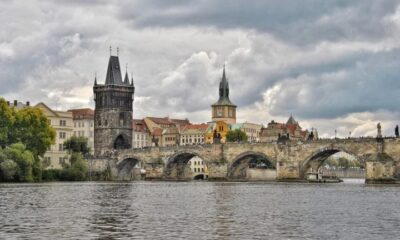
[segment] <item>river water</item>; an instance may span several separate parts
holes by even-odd
[[[172,239],[400,239],[400,187],[384,185],[365,185],[360,181],[348,181],[340,184],[276,183],[187,182],[131,182],[127,183],[101,182],[24,184],[0,184],[0,239]]]

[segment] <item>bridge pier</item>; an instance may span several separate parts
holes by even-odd
[[[366,183],[370,183],[374,184],[379,183],[396,183],[396,171],[397,167],[394,160],[386,153],[378,153],[368,157],[366,161]]]
[[[278,160],[276,170],[277,168],[277,175],[276,179],[279,181],[283,181],[287,180],[292,181],[296,180],[300,180],[302,179],[301,177],[299,164],[300,163],[296,162],[279,161]]]
[[[211,180],[221,180],[219,181],[227,180],[228,172],[228,164],[226,163],[208,163],[208,179]]]

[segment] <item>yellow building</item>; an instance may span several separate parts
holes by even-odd
[[[215,122],[219,121],[223,121],[229,124],[235,124],[236,122],[236,110],[237,106],[232,103],[229,98],[229,85],[226,77],[225,70],[225,66],[224,66],[222,79],[221,80],[219,87],[219,100],[211,106],[212,108],[212,121]]]
[[[206,144],[219,143],[225,143],[226,141],[226,135],[229,130],[230,129],[228,124],[224,121],[218,121],[214,122],[210,122],[205,134],[205,142]]]
[[[50,164],[48,168],[58,168],[58,169],[62,168],[62,164],[68,159],[68,153],[64,149],[64,141],[70,138],[73,134],[73,116],[72,112],[63,111],[59,111],[53,110],[43,103],[39,103],[34,107],[41,109],[48,119],[50,124],[56,130],[56,135],[55,144],[51,145],[46,153],[45,152],[44,159]]]

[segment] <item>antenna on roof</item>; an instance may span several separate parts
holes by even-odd
[[[110,46],[109,48],[110,52],[110,57],[112,54],[112,47]]]
[[[117,56],[119,56],[119,47],[117,47]]]

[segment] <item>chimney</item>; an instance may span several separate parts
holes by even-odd
[[[14,106],[16,107],[18,105],[18,101],[16,100],[14,100]]]
[[[30,106],[30,102],[28,100],[26,103],[27,108],[28,107]]]

